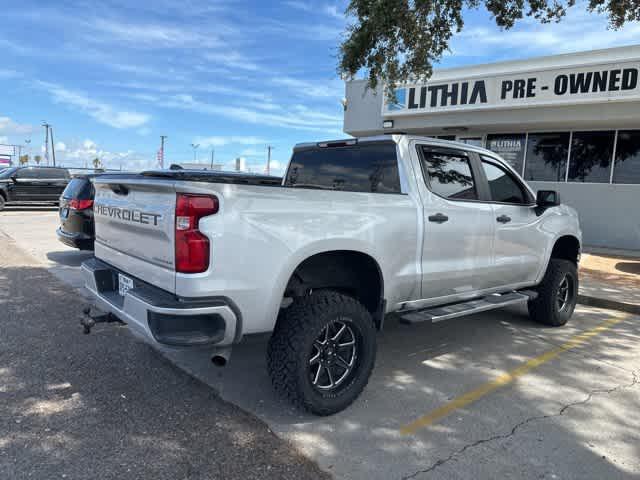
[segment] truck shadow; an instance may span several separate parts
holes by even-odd
[[[51,261],[64,266],[78,267],[86,260],[94,256],[93,251],[69,250],[61,251],[47,252],[47,258]]]

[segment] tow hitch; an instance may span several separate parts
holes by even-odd
[[[110,313],[106,313],[96,310],[94,307],[88,306],[83,309],[83,315],[80,322],[83,327],[83,334],[90,334],[93,327],[98,323],[119,323],[123,325],[126,323],[124,322],[112,314]]]

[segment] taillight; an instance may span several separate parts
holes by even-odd
[[[69,208],[75,210],[84,210],[92,208],[93,204],[93,200],[89,199],[85,200],[75,199],[71,199],[68,204]]]
[[[210,195],[186,194],[178,193],[176,197],[175,220],[175,266],[176,272],[185,273],[198,273],[206,271],[209,266],[209,255],[210,247],[208,238],[199,231],[199,220],[203,217],[217,213],[219,208],[218,198]]]

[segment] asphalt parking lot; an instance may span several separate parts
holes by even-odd
[[[214,368],[205,354],[165,354],[171,362],[161,361],[160,354],[138,343],[123,357],[120,344],[133,342],[125,328],[99,325],[91,338],[82,335],[79,325],[68,337],[64,348],[70,352],[86,351],[88,345],[100,352],[110,371],[128,379],[146,375],[151,363],[155,378],[154,391],[178,403],[163,409],[176,426],[191,419],[175,417],[182,401],[200,408],[203,421],[218,414],[206,410],[206,405],[227,405],[225,428],[253,432],[263,421],[273,433],[337,478],[360,479],[447,478],[637,478],[640,474],[640,318],[629,314],[579,305],[569,326],[557,330],[532,323],[521,308],[498,311],[438,323],[406,327],[389,318],[380,339],[377,365],[366,392],[351,408],[332,417],[318,418],[300,413],[275,397],[268,382],[264,360],[265,338],[252,337],[235,349],[228,367]],[[78,266],[88,254],[71,250],[55,240],[56,211],[10,210],[0,213],[0,240],[8,244],[10,239],[31,257],[32,267],[51,273],[61,282],[50,281],[56,295],[21,292],[25,305],[38,305],[43,318],[25,327],[43,336],[49,329],[78,322],[79,312],[65,309],[65,291],[77,298],[81,284]],[[154,445],[155,450],[138,449],[133,452],[159,459],[164,450],[185,463],[199,457],[201,471],[205,456],[209,462],[233,462],[235,456],[207,456],[204,441],[192,444],[203,451],[186,453],[172,443]],[[315,477],[322,474],[276,438],[266,437],[266,447],[283,453],[270,460],[277,469],[279,459],[293,464],[292,475]],[[153,421],[145,412],[147,396],[127,397],[128,417],[132,422]],[[66,395],[99,389],[101,378],[93,375],[74,376]],[[64,455],[64,442],[45,442],[10,454],[18,457],[42,450]],[[0,434],[0,465],[7,461],[7,439],[22,435],[23,425],[11,422],[10,434]],[[17,381],[0,364],[0,395]],[[115,413],[100,416],[95,433],[112,431],[103,426],[120,418]],[[202,382],[176,380],[172,363]],[[247,444],[260,459],[263,446],[258,440]],[[78,418],[61,427],[60,435],[69,434]],[[283,476],[283,470],[263,471],[263,478]],[[47,381],[47,368],[38,382],[26,382],[35,388]],[[118,449],[123,467],[130,457]],[[227,478],[220,469],[212,478]],[[39,305],[44,299],[55,304]]]

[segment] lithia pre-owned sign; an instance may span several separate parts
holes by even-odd
[[[640,61],[614,64],[585,66],[563,69],[553,69],[511,74],[500,74],[442,81],[435,80],[425,84],[411,84],[397,88],[395,102],[383,101],[383,114],[388,116],[444,112],[450,111],[561,105],[566,104],[600,102],[640,99],[639,69]]]

